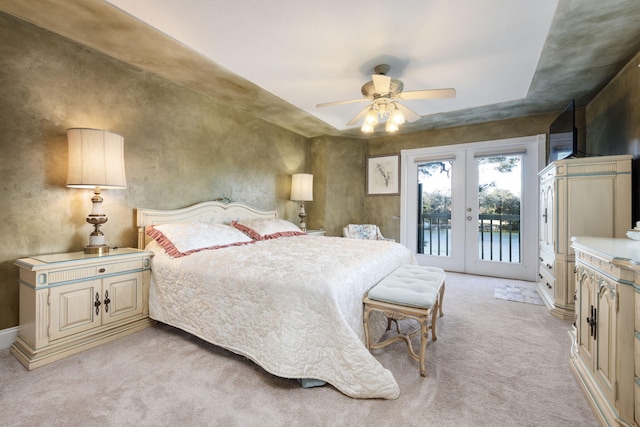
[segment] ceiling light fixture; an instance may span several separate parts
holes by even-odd
[[[411,91],[404,91],[404,84],[401,80],[393,78],[387,75],[390,69],[389,64],[380,64],[375,66],[371,81],[366,82],[361,88],[363,98],[317,104],[318,108],[363,101],[373,103],[363,109],[347,123],[347,127],[353,125],[364,119],[361,129],[363,133],[373,133],[375,126],[378,122],[378,115],[383,121],[386,117],[387,123],[385,128],[387,132],[396,132],[405,121],[414,122],[422,118],[419,114],[397,101],[406,100],[452,98],[456,96],[455,88],[430,89]]]
[[[382,119],[387,118],[385,128],[386,132],[392,133],[399,130],[399,126],[405,122],[405,118],[403,113],[398,107],[397,102],[390,102],[388,98],[384,97],[376,98],[365,116],[361,131],[365,133],[373,133],[375,126],[378,122],[378,116]]]

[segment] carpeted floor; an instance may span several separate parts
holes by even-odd
[[[408,357],[405,345],[400,342],[373,352],[379,361],[392,372],[399,384],[401,396],[394,401],[350,399],[330,386],[303,390],[296,381],[274,377],[246,359],[167,326],[160,325],[28,372],[5,350],[0,350],[0,424],[4,426],[261,426],[542,426],[597,426],[596,420],[569,370],[569,323],[550,316],[545,306],[507,303],[494,297],[494,284],[527,284],[508,280],[448,273],[444,304],[444,317],[438,320],[438,340],[427,347],[427,378],[420,377],[417,363]]]
[[[494,296],[495,298],[504,300],[539,305],[544,305],[543,302],[535,288],[535,284],[496,284],[494,288]]]

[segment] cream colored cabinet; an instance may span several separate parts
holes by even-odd
[[[626,155],[569,159],[553,162],[539,173],[539,247],[538,290],[553,316],[566,320],[573,320],[575,308],[574,304],[575,292],[574,255],[570,242],[571,236],[624,237],[626,232],[631,226],[631,155]]]
[[[15,264],[20,268],[20,325],[18,337],[10,350],[26,368],[32,369],[139,330],[153,323],[148,317],[148,299],[151,252],[125,248],[111,251],[108,255],[88,255],[83,253],[55,254],[17,260]]]
[[[575,328],[570,332],[573,340],[570,363],[571,368],[601,425],[633,425],[640,417],[638,413],[640,398],[638,391],[640,368],[640,331],[638,331],[640,311],[640,242],[630,240],[590,237],[576,237],[573,242],[576,264],[576,303]]]

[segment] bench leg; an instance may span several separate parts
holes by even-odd
[[[439,291],[438,301],[439,309],[439,316],[442,317],[443,315],[442,307],[443,305],[443,300],[445,288],[445,282],[443,281]]]
[[[429,327],[428,323],[429,321],[427,316],[425,316],[420,323],[421,325],[421,336],[419,356],[420,370],[420,375],[425,378],[427,374],[426,371],[426,365],[425,360],[426,350],[428,339],[428,335]],[[433,317],[435,317],[435,310],[434,313]]]
[[[435,341],[437,340],[436,329],[436,324],[438,309],[439,303],[440,302],[436,301],[436,306],[432,308],[431,317],[432,340]]]
[[[370,343],[369,326],[368,327],[370,312],[371,314],[371,308],[367,305],[365,303],[364,309],[364,313],[363,317],[364,323],[365,340],[367,349],[370,351],[371,349]]]

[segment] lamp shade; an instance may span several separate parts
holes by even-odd
[[[291,200],[298,201],[313,201],[313,174],[298,173],[292,175]]]
[[[92,188],[97,187],[111,189],[122,189],[126,187],[126,183],[124,159],[124,137],[104,130],[78,128],[67,129],[68,149],[68,164],[67,187],[82,188]]]

